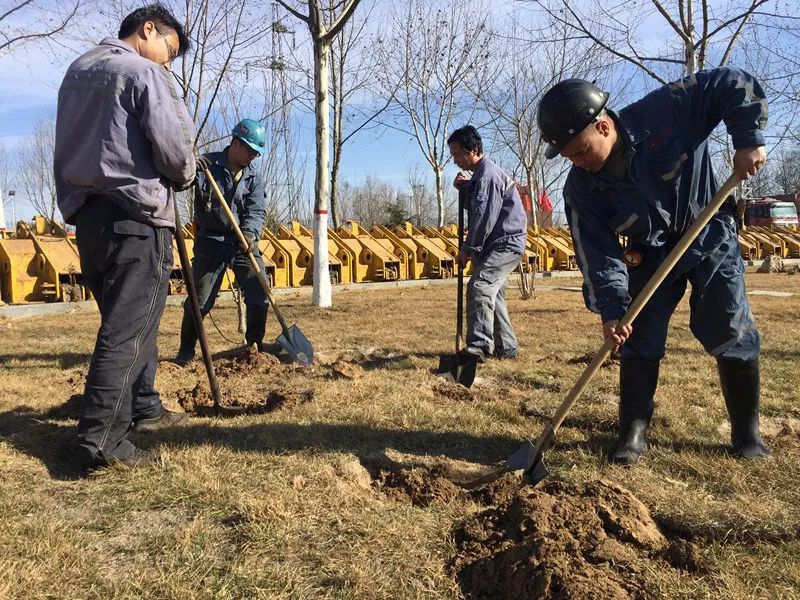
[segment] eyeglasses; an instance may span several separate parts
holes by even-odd
[[[156,26],[155,30],[159,34],[164,41],[168,52],[169,57],[169,61],[172,62],[178,57],[178,50],[173,47],[170,43],[166,36]]]

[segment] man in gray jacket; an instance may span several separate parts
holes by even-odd
[[[524,251],[526,240],[527,219],[513,179],[484,154],[481,137],[474,127],[468,125],[453,132],[447,141],[453,161],[460,168],[474,173],[470,179],[460,171],[454,182],[456,189],[466,186],[469,229],[458,260],[463,267],[470,258],[475,266],[467,288],[467,344],[463,352],[482,363],[487,355],[499,358],[516,358],[519,349],[505,303],[505,293],[510,273],[516,268]]]
[[[172,268],[172,236],[175,226],[173,190],[188,187],[195,177],[192,122],[171,81],[170,64],[187,50],[189,43],[179,22],[159,3],[138,9],[123,19],[117,39],[107,38],[71,64],[59,89],[54,167],[59,207],[67,223],[75,225],[83,278],[94,295],[100,311],[101,322],[88,373],[78,426],[78,442],[82,461],[88,467],[120,464],[131,467],[156,461],[152,453],[136,448],[127,438],[132,427],[145,431],[159,428],[185,418],[183,414],[166,411],[154,386],[157,357],[156,335],[166,300],[168,279]]]

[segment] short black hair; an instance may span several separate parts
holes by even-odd
[[[447,144],[456,143],[468,152],[475,151],[479,154],[483,154],[483,149],[482,140],[476,128],[470,125],[467,125],[456,130],[448,137]]]
[[[179,40],[179,45],[177,56],[182,56],[190,47],[190,42],[181,24],[169,11],[166,7],[159,3],[155,3],[140,8],[134,11],[124,18],[120,26],[118,37],[120,39],[126,38],[133,34],[147,21],[152,21],[160,32],[160,27],[168,28],[175,31]]]

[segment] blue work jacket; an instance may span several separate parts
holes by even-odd
[[[682,234],[710,201],[717,189],[706,139],[719,123],[723,120],[735,149],[764,146],[763,130],[767,120],[767,102],[761,86],[753,76],[739,69],[724,67],[700,72],[660,88],[612,115],[623,140],[629,172],[623,179],[616,178],[607,168],[595,173],[573,166],[568,175],[564,190],[565,210],[575,247],[577,261],[584,278],[583,291],[587,308],[601,315],[603,322],[621,318],[630,302],[627,270],[619,240],[620,234],[644,250],[668,246]],[[719,215],[703,230],[673,272],[685,272],[715,251],[726,237],[733,220],[729,215]],[[663,261],[664,252],[651,251],[644,254]]]
[[[480,260],[492,251],[505,251],[523,254],[526,238],[527,218],[513,179],[495,163],[491,159],[484,157],[477,166],[467,186],[467,209],[469,217],[469,230],[463,246],[470,254],[476,256]]]
[[[263,177],[252,164],[244,168],[242,175],[238,181],[234,181],[233,174],[228,170],[227,163],[228,146],[223,151],[205,154],[211,164],[210,171],[227,202],[243,233],[259,240],[266,217],[266,195]],[[195,187],[194,218],[197,229],[197,235],[238,244],[237,238],[203,171],[197,173]]]

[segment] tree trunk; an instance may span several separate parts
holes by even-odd
[[[537,189],[536,182],[533,172],[533,167],[529,167],[525,167],[529,197],[531,205],[531,219],[530,223],[533,227],[535,231],[538,231],[538,219],[537,215],[538,205],[538,194],[539,190]]]
[[[438,226],[441,227],[444,225],[444,201],[443,178],[443,169],[439,167],[434,167],[435,180],[437,199],[437,218]]]
[[[319,307],[330,307],[332,303],[332,292],[329,274],[328,247],[328,233],[327,229],[330,176],[329,169],[329,154],[330,138],[328,89],[329,91],[329,44],[321,40],[314,40],[315,64],[315,104],[316,126],[316,171],[315,188],[316,196],[314,216],[314,270],[312,304]]]

